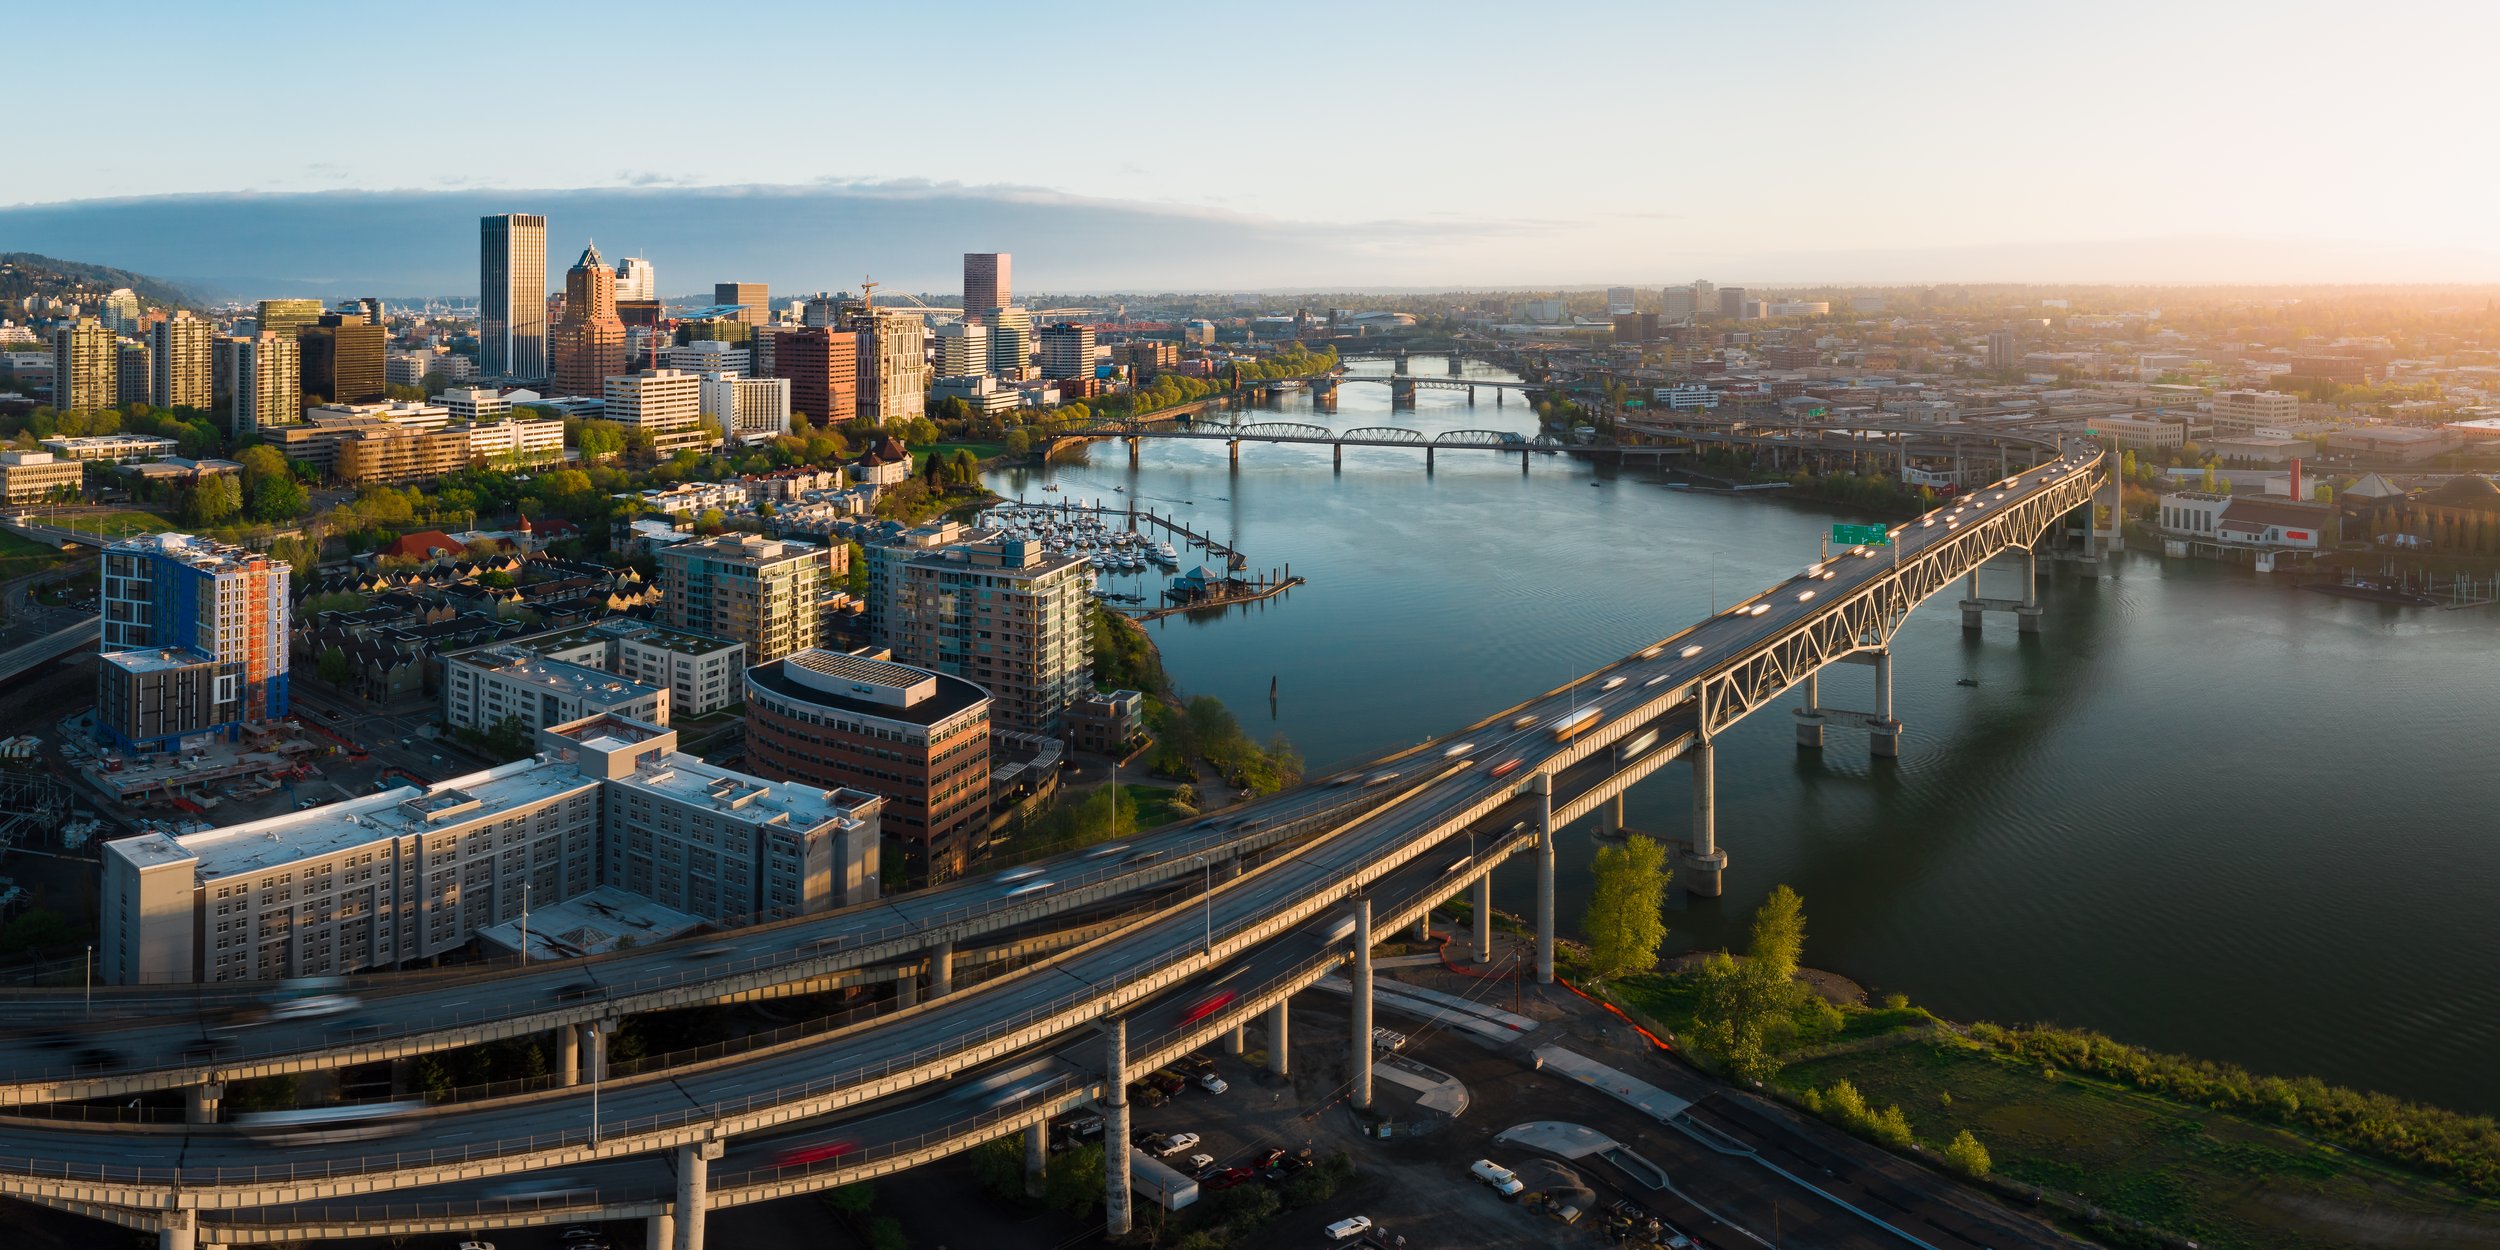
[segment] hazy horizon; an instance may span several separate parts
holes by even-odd
[[[215,284],[459,291],[474,283],[474,206],[549,213],[551,264],[595,237],[609,254],[644,253],[679,290],[739,277],[793,290],[853,285],[864,272],[905,289],[950,290],[961,251],[1014,251],[1020,287],[1063,291],[1719,282],[2474,282],[2500,279],[2486,215],[2499,179],[2477,155],[2463,120],[2487,114],[2478,59],[2500,30],[2493,7],[2399,2],[2373,9],[2373,25],[2401,38],[2350,39],[2343,7],[2227,0],[2187,7],[2118,0],[2079,20],[2052,10],[1938,0],[1897,6],[1590,4],[1537,16],[1495,5],[1267,6],[1252,21],[1224,12],[1114,3],[1070,12],[973,3],[937,23],[906,9],[792,10],[771,38],[648,3],[524,8],[457,1],[430,6],[421,33],[385,10],[325,10],[322,22],[238,21],[210,9],[154,12],[148,40],[125,39],[119,13],[63,5],[26,11],[11,26],[29,47],[114,47],[123,89],[66,60],[31,65],[26,87],[75,104],[82,132],[112,141],[56,144],[2,195],[0,250],[33,250]],[[285,126],[218,126],[214,144],[167,116],[216,117],[292,82],[322,106],[289,109]],[[391,66],[321,92],[339,47],[371,47]],[[464,33],[491,37],[516,57],[433,55]]]

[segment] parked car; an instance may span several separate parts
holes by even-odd
[[[1331,1240],[1340,1241],[1369,1232],[1373,1227],[1373,1222],[1366,1216],[1357,1215],[1328,1225],[1325,1231]]]
[[[1168,1156],[1187,1150],[1200,1144],[1201,1140],[1200,1135],[1190,1132],[1183,1132],[1168,1138],[1164,1147],[1158,1150],[1150,1148],[1151,1152],[1159,1156]]]
[[[1217,1170],[1216,1161],[1212,1155],[1204,1153],[1190,1155],[1188,1162],[1190,1173],[1195,1177],[1203,1180],[1209,1174]]]
[[[1244,1166],[1235,1166],[1221,1171],[1210,1177],[1201,1177],[1202,1182],[1206,1188],[1212,1191],[1220,1191],[1232,1188],[1256,1179],[1259,1174],[1256,1169]]]
[[[1211,1094],[1222,1094],[1227,1092],[1229,1088],[1228,1083],[1220,1077],[1210,1073],[1198,1076],[1197,1083],[1201,1089]]]

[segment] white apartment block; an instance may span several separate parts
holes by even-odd
[[[176,439],[134,434],[108,435],[71,437],[57,436],[40,440],[44,449],[65,460],[123,463],[156,459],[176,454],[180,446]]]
[[[936,327],[936,376],[941,379],[983,376],[989,373],[990,366],[989,334],[987,327],[976,322],[953,322]]]
[[[564,428],[561,420],[526,420],[517,418],[467,426],[471,457],[493,467],[517,467],[553,464],[562,460],[564,451]]]
[[[512,405],[500,390],[489,387],[450,388],[434,398],[457,420],[471,421],[502,416],[512,410]]]
[[[532,731],[607,713],[663,726],[669,724],[669,690],[625,679],[594,667],[548,658],[533,650],[504,644],[461,653],[443,661],[443,721],[452,728],[486,732],[511,719]]]
[[[739,925],[873,901],[878,895],[882,798],[862,792],[764,781],[678,753],[675,731],[624,718],[601,716],[541,730],[537,756],[424,787],[409,787],[178,838],[160,832],[116,840],[104,847],[99,971],[110,984],[188,983],[339,974],[443,954],[466,944],[478,931],[517,920],[524,906],[547,906],[605,887],[625,890],[718,925]]]
[[[669,368],[638,374],[608,377],[604,381],[602,418],[652,435],[658,454],[664,458],[681,449],[703,450],[707,442],[701,431],[701,379],[695,374]]]
[[[633,620],[609,620],[575,628],[505,640],[479,650],[521,649],[547,660],[604,671],[646,687],[665,689],[672,714],[700,718],[738,702],[747,665],[745,644]],[[458,653],[448,659],[463,658],[471,653]]]
[[[761,440],[788,433],[791,428],[791,380],[786,378],[751,378],[725,372],[707,372],[701,376],[701,410],[714,417],[731,440]]]
[[[744,376],[751,372],[751,352],[745,345],[713,340],[699,340],[688,344],[665,347],[659,353],[662,368],[693,373],[720,373]]]

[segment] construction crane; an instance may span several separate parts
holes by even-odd
[[[863,276],[862,284],[863,300],[863,313],[874,314],[873,292],[879,284],[871,280],[867,276]]]

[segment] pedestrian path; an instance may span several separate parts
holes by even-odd
[[[1497,1009],[1486,1008],[1449,995],[1433,994],[1399,983],[1375,981],[1373,998],[1375,1007],[1425,1019],[1497,1043],[1507,1043],[1535,1025],[1534,1021]],[[1351,996],[1352,986],[1345,978],[1331,975],[1316,982],[1314,987],[1330,993]]]
[[[1679,1116],[1692,1105],[1689,1101],[1609,1066],[1558,1046],[1538,1047],[1533,1054],[1539,1070],[1558,1074],[1609,1095],[1661,1121]]]

